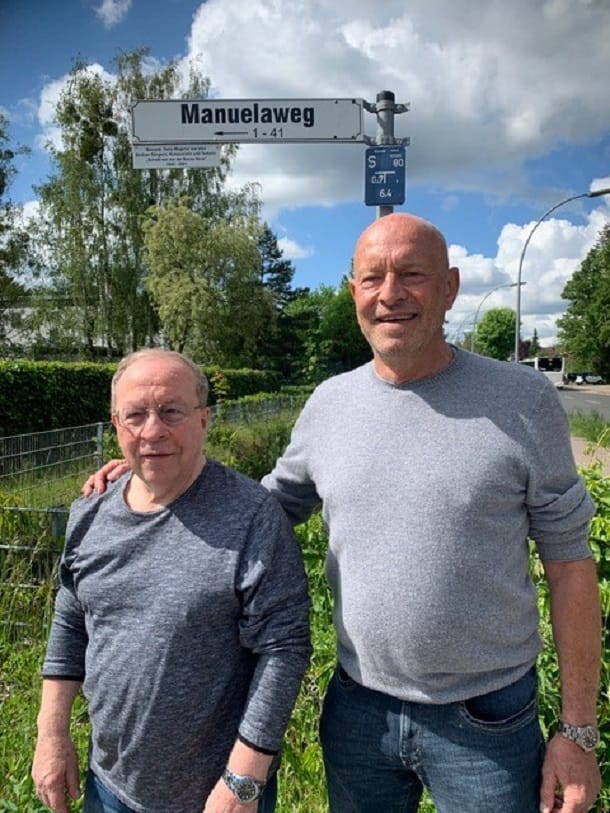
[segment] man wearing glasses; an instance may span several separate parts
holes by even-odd
[[[77,758],[69,732],[72,705],[81,685],[88,700],[92,729],[89,770],[85,790],[84,813],[253,813],[274,810],[274,781],[267,785],[310,653],[306,580],[299,550],[287,519],[273,497],[260,485],[204,456],[203,448],[208,424],[207,382],[197,366],[181,354],[160,350],[147,350],[130,355],[121,362],[112,381],[112,418],[122,452],[132,469],[102,496],[76,501],[72,507],[60,572],[60,588],[43,670],[43,690],[32,773],[40,800],[57,813],[69,813],[68,798],[80,795]]]

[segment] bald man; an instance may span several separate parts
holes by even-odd
[[[295,426],[289,447],[264,481],[295,523],[304,521],[320,504],[329,529],[328,574],[334,594],[339,663],[325,699],[321,732],[332,813],[415,813],[425,786],[440,813],[534,813],[552,810],[563,795],[563,813],[586,812],[599,791],[600,779],[594,749],[597,741],[596,704],[600,662],[600,614],[595,566],[586,540],[594,506],[575,470],[566,418],[554,387],[541,374],[522,366],[479,357],[449,345],[443,334],[443,322],[459,291],[459,271],[449,265],[446,241],[432,223],[398,212],[379,219],[361,235],[355,250],[351,286],[358,322],[374,353],[371,363],[324,382],[311,396]],[[560,730],[546,747],[537,721],[535,660],[541,648],[535,590],[529,575],[529,537],[535,541],[551,590],[553,629],[559,657],[562,697]]]

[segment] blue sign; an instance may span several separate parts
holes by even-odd
[[[387,145],[389,146],[372,147],[365,149],[365,205],[399,205],[405,202],[406,170],[405,146]]]

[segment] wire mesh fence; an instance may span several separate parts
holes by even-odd
[[[61,484],[98,468],[103,463],[104,433],[110,429],[110,423],[98,423],[0,438],[0,493],[6,498],[17,498],[20,504],[46,508],[45,500],[52,484],[55,503],[63,497]],[[74,498],[71,490],[70,501]]]
[[[111,424],[98,423],[0,438],[0,607],[2,611],[0,620],[5,636],[22,635],[35,620],[45,616],[50,608],[52,578],[63,543],[69,507],[86,475],[100,466],[103,461],[104,435]]]
[[[107,421],[92,424],[0,438],[0,626],[19,631],[31,619],[40,617],[40,608],[33,613],[34,605],[41,605],[45,613],[48,608],[50,579],[58,562],[63,543],[70,505],[77,496],[85,479],[102,465],[112,426]],[[227,402],[212,407],[211,416],[213,425],[232,424],[249,424],[259,420],[268,421],[288,410],[295,411],[303,402],[303,396],[277,395],[249,403]]]

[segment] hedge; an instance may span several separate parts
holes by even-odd
[[[24,360],[0,361],[0,437],[80,425],[108,420],[110,384],[117,363],[69,362],[40,362]],[[261,392],[274,392],[281,387],[281,376],[276,372],[260,370],[221,370],[211,367],[202,367],[210,383],[210,404]]]

